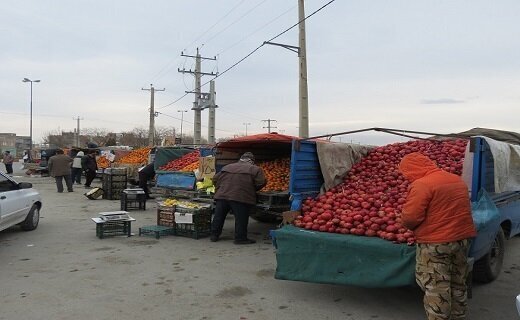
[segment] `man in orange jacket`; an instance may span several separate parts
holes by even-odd
[[[442,319],[457,320],[466,319],[467,305],[467,291],[466,280],[468,272],[467,258],[469,247],[469,239],[476,236],[476,231],[471,214],[471,206],[467,186],[460,177],[442,170],[429,158],[419,153],[412,153],[402,158],[399,168],[402,174],[411,182],[407,199],[402,211],[402,222],[404,226],[414,231],[417,244],[416,267],[416,281],[425,293],[424,300],[424,306],[428,320],[438,320]]]

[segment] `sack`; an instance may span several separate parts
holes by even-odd
[[[84,194],[88,199],[93,200],[97,199],[98,198],[103,195],[103,189],[98,187],[95,187]]]
[[[495,229],[500,223],[500,215],[499,211],[494,202],[486,191],[482,189],[479,193],[479,201],[472,203],[472,215],[475,226],[478,232],[486,230]]]

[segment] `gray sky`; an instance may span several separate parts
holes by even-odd
[[[5,0],[0,11],[0,115],[3,120],[0,132],[14,132],[19,135],[29,135],[29,84],[20,81],[25,77],[42,82],[33,85],[33,134],[36,141],[51,130],[73,131],[77,123],[72,118],[80,115],[82,128],[102,128],[119,132],[137,127],[148,128],[149,91],[141,91],[152,83],[157,88],[167,90],[156,94],[156,109],[162,113],[156,120],[156,126],[180,128],[179,109],[191,109],[193,95],[189,95],[174,105],[163,107],[194,88],[193,76],[180,74],[176,68],[194,69],[194,59],[180,57],[181,51],[194,56],[197,46],[205,57],[217,56],[218,61],[203,61],[203,72],[222,72],[263,43],[297,22],[297,0],[277,0],[114,1],[83,0],[25,1]],[[308,67],[310,134],[315,135],[376,127],[447,133],[482,127],[519,131],[520,73],[520,2],[516,0],[402,1],[353,1],[337,0],[306,21]],[[264,132],[262,119],[275,119],[279,131],[294,135],[298,133],[298,60],[296,54],[280,47],[264,46],[236,67],[217,79],[217,138],[243,134],[248,123],[248,134]],[[353,135],[342,137],[342,141],[381,144],[399,140],[393,135]],[[297,27],[274,41],[297,46]],[[306,0],[306,15],[323,6],[328,0]],[[184,132],[193,132],[193,114],[191,110],[185,116]],[[207,124],[207,112],[203,112],[203,124]],[[203,136],[207,136],[207,127],[202,127]]]

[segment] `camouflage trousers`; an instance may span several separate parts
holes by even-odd
[[[428,320],[461,320],[466,319],[467,305],[467,291],[466,280],[468,273],[467,257],[469,248],[469,240],[462,240],[460,241],[437,244],[418,244],[416,258],[416,280],[418,284],[425,293],[423,301]]]

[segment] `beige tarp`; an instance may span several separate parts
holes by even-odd
[[[352,165],[359,161],[368,154],[372,147],[362,145],[341,143],[323,142],[316,142],[317,146],[317,152],[321,169],[324,179],[324,183],[322,187],[322,192],[329,189],[342,182],[343,178],[347,172],[351,169]]]

